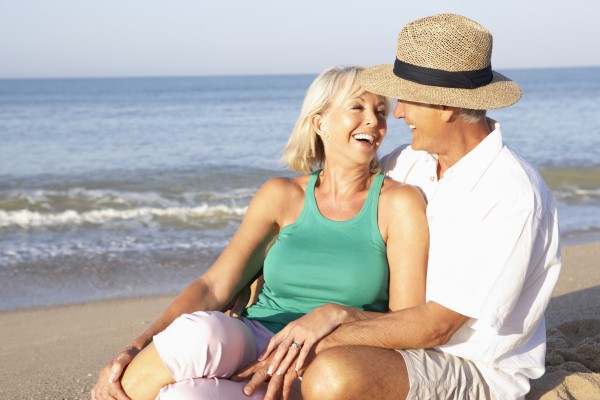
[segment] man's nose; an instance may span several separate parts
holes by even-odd
[[[394,109],[393,114],[394,118],[401,119],[399,118],[404,118],[404,104],[402,101],[398,100]]]

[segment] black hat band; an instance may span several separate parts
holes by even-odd
[[[490,65],[480,70],[464,71],[447,71],[418,66],[401,61],[396,59],[393,70],[393,72],[397,77],[411,81],[420,84],[431,86],[466,89],[472,89],[487,85],[493,80],[493,73]]]

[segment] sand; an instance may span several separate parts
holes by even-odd
[[[547,336],[548,340],[546,366],[546,374],[539,379],[532,382],[532,389],[527,399],[557,400],[561,399],[600,400],[600,243],[568,247],[563,249],[563,268],[546,313],[548,328]]]
[[[121,349],[147,326],[170,301],[172,296],[116,300],[102,302],[0,313],[0,399],[90,399],[89,393],[97,378],[98,371]],[[594,243],[563,248],[563,270],[547,312],[548,340],[547,374],[532,383],[532,390],[527,399],[600,399],[600,243]]]

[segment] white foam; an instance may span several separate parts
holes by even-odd
[[[0,247],[0,267],[22,262],[46,259],[61,256],[71,256],[76,255],[88,257],[110,254],[114,257],[120,257],[119,254],[125,252],[133,252],[147,254],[151,253],[160,254],[166,251],[178,251],[216,249],[223,249],[229,241],[225,238],[217,239],[198,239],[192,235],[181,234],[177,236],[161,235],[141,238],[128,235],[124,236],[116,235],[110,240],[104,240],[96,235],[88,236],[80,236],[77,240],[70,236],[65,240],[46,242],[39,242],[34,246],[26,242],[12,241],[8,243],[3,243]]]
[[[214,202],[243,200],[247,202],[256,193],[256,189],[246,188],[234,188],[221,193],[209,191],[198,191],[176,192],[137,191],[110,189],[88,189],[80,187],[73,187],[62,190],[42,189],[22,189],[0,193],[0,204],[5,203],[23,202],[32,207],[44,207],[51,208],[65,201],[84,204],[114,204],[118,206],[123,205],[145,205],[166,207],[180,204],[193,204],[203,200]]]
[[[68,210],[56,213],[49,213],[26,210],[8,211],[0,210],[0,228],[18,227],[23,229],[41,227],[51,227],[90,224],[101,225],[111,221],[154,218],[161,217],[175,218],[184,221],[197,218],[220,216],[244,216],[247,207],[243,207],[219,205],[211,206],[205,204],[194,207],[174,207],[162,208],[144,207],[121,210],[111,208],[81,212],[73,210]]]
[[[576,187],[564,187],[555,189],[552,191],[557,201],[562,202],[566,202],[583,203],[593,201],[597,201],[600,197],[600,189],[584,189]]]

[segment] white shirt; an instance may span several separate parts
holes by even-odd
[[[529,391],[529,380],[543,375],[546,345],[544,313],[561,267],[557,213],[553,197],[540,176],[535,170],[503,144],[499,123],[494,131],[476,147],[445,172],[442,179],[437,180],[437,157],[404,145],[382,159],[383,168],[391,178],[421,187],[428,201],[427,211],[430,233],[430,247],[426,293],[427,301],[433,301],[471,318],[440,350],[474,361],[497,399],[520,399]]]

